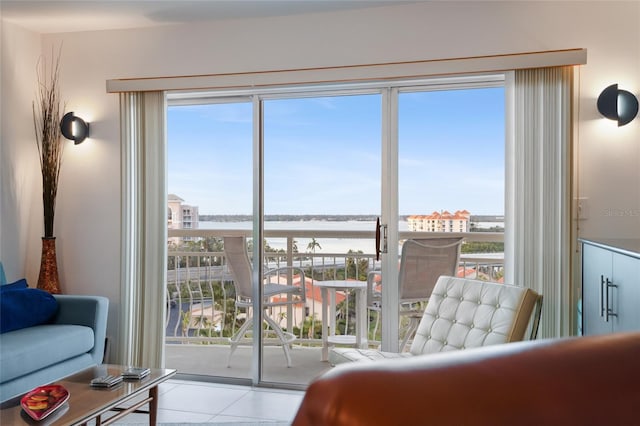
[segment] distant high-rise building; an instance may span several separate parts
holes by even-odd
[[[469,226],[470,213],[466,210],[459,210],[452,214],[446,210],[439,212],[434,211],[431,215],[415,215],[409,216],[407,220],[410,231],[425,232],[468,232]]]
[[[185,205],[183,199],[174,194],[168,194],[168,229],[198,229],[199,217],[198,206]],[[168,242],[179,245],[184,241],[190,241],[196,239],[192,237],[170,237]]]

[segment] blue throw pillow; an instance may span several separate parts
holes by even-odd
[[[28,286],[26,279],[23,278],[13,283],[3,284],[5,285],[0,285],[0,292],[7,291],[7,290],[26,289]]]
[[[45,291],[39,289],[23,288],[18,289],[0,291],[0,333],[3,333],[50,322],[54,317],[57,312],[58,307],[57,302],[54,296]]]

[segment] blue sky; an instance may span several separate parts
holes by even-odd
[[[265,214],[379,214],[381,202],[381,95],[364,95],[268,100],[264,103],[265,141]],[[428,214],[435,210],[468,210],[473,214],[504,214],[504,92],[502,88],[400,93],[399,104],[399,214]],[[250,214],[252,198],[252,104],[243,103],[169,107],[168,116],[168,189],[190,204],[199,206],[201,214]]]

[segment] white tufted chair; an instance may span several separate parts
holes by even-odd
[[[541,309],[542,297],[532,290],[517,286],[445,276],[441,276],[437,281],[419,324],[409,352],[404,353],[386,352],[370,349],[333,348],[329,355],[329,362],[333,365],[352,361],[407,357],[453,350],[459,350],[523,340],[533,313],[532,335],[535,339]]]

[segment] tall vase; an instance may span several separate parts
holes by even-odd
[[[56,248],[56,237],[42,237],[42,250],[40,271],[37,286],[38,289],[44,290],[52,294],[60,294],[61,290],[60,285],[57,267]]]

